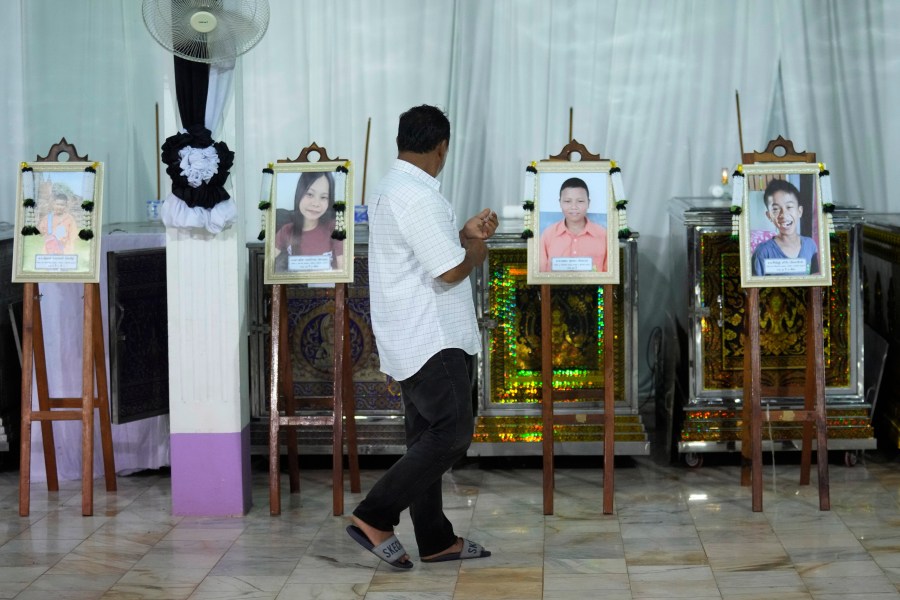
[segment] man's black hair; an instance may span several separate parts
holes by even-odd
[[[397,139],[398,151],[402,152],[425,153],[430,152],[442,142],[450,139],[450,123],[443,111],[436,107],[427,105],[421,105],[409,109],[400,116]]]

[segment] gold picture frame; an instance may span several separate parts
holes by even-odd
[[[15,229],[12,282],[65,282],[98,283],[100,273],[100,230],[102,216],[103,164],[98,162],[21,162],[17,183]]]
[[[352,165],[347,160],[316,162],[289,162],[273,164],[269,194],[270,204],[265,217],[265,284],[328,283],[349,283],[353,281],[354,218]],[[334,239],[331,234],[336,228],[344,231],[344,239]],[[309,209],[300,208],[304,195],[311,204]],[[317,225],[308,229],[311,218],[315,218]],[[294,230],[299,227],[304,231],[296,236]]]
[[[739,224],[739,240],[741,272],[741,286],[747,287],[831,286],[832,281],[830,247],[827,219],[823,210],[819,163],[800,163],[780,162],[743,165],[743,200]]]
[[[535,162],[534,190],[533,235],[527,243],[527,284],[586,285],[619,284],[619,269],[618,216],[610,169],[614,166],[610,160],[572,162],[560,160]],[[584,234],[577,237],[580,247],[564,242],[571,219],[586,219]],[[563,204],[567,205],[568,217],[563,212]]]

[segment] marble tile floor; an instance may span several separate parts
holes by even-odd
[[[412,571],[396,571],[363,550],[345,534],[347,517],[332,517],[329,469],[303,470],[300,495],[289,495],[284,477],[282,516],[269,516],[266,472],[253,471],[253,509],[245,516],[233,518],[180,517],[171,515],[170,480],[165,471],[119,478],[119,492],[107,495],[99,479],[95,489],[95,517],[80,517],[80,482],[64,482],[62,491],[51,494],[33,485],[30,517],[18,517],[18,473],[0,473],[0,598],[69,600],[81,599],[302,600],[593,599],[886,600],[900,597],[900,463],[873,453],[852,468],[831,464],[831,512],[819,512],[814,470],[812,486],[798,486],[798,464],[766,465],[763,513],[752,513],[749,488],[740,487],[737,461],[721,460],[693,470],[648,457],[617,459],[614,515],[602,515],[602,470],[581,462],[557,467],[554,516],[542,515],[541,469],[508,462],[469,459],[445,477],[446,509],[458,532],[485,545],[494,555],[488,559],[421,565],[406,513],[396,531],[417,563]],[[362,472],[364,492],[382,471],[368,468]],[[348,514],[361,496],[346,492]]]

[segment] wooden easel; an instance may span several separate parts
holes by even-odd
[[[344,510],[343,483],[343,423],[346,414],[347,442],[350,472],[351,491],[357,493],[361,490],[355,421],[355,401],[352,382],[352,362],[350,350],[348,295],[348,283],[336,283],[334,290],[335,309],[334,322],[334,338],[333,397],[315,398],[310,400],[332,400],[332,415],[306,416],[296,414],[288,334],[288,318],[286,285],[275,283],[272,287],[271,334],[271,359],[269,453],[270,515],[281,514],[279,429],[285,426],[290,488],[291,493],[299,493],[298,427],[331,425],[333,429],[333,514],[340,517]],[[282,159],[279,163],[309,163],[309,153],[318,153],[320,161],[339,161],[341,158],[328,158],[326,150],[314,143],[302,150],[296,159]],[[285,415],[279,413],[279,398],[282,399]],[[346,259],[353,260],[352,252]]]
[[[762,423],[774,421],[795,421],[803,424],[802,435],[800,485],[809,485],[812,448],[812,429],[816,429],[818,485],[820,511],[830,510],[830,497],[827,452],[827,428],[825,402],[824,346],[822,326],[822,311],[823,289],[820,285],[809,288],[807,311],[807,360],[803,410],[775,410],[762,413],[761,400],[761,363],[759,309],[759,288],[746,288],[747,302],[745,315],[744,398],[743,415],[741,484],[751,486],[751,503],[753,512],[762,512]],[[770,142],[764,152],[743,153],[742,160],[743,164],[779,162],[816,163],[815,152],[795,152],[791,141],[780,137]]]
[[[64,420],[82,420],[82,516],[93,515],[93,455],[94,409],[98,409],[106,488],[108,492],[116,491],[117,487],[112,439],[99,287],[97,283],[83,283],[84,293],[82,364],[82,396],[75,398],[50,398],[40,304],[40,292],[38,283],[24,283],[23,295],[21,418],[19,516],[28,516],[30,511],[31,425],[34,421],[40,422],[48,491],[55,492],[59,490],[55,446],[52,422]],[[37,156],[37,162],[56,162],[61,153],[66,153],[73,162],[88,162],[88,156],[78,157],[75,147],[64,139],[52,146],[46,157]],[[37,388],[38,410],[32,410],[33,381]]]
[[[612,514],[614,505],[615,381],[614,351],[612,325],[614,317],[613,298],[616,285],[603,285],[605,323],[609,330],[604,332],[604,414],[578,414],[554,415],[554,404],[556,400],[599,397],[595,390],[553,390],[552,383],[553,374],[552,355],[552,304],[551,285],[544,284],[540,286],[541,302],[542,401],[543,510],[545,515],[554,514],[554,492],[555,482],[554,459],[554,425],[591,423],[604,425],[603,514]],[[557,155],[551,155],[548,160],[555,161],[570,161],[573,153],[579,153],[581,160],[596,161],[604,160],[598,155],[590,153],[583,144],[572,139]]]

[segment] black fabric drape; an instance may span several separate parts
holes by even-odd
[[[192,208],[199,207],[209,209],[230,197],[224,187],[229,171],[233,164],[234,154],[224,142],[213,142],[210,131],[205,127],[205,119],[210,69],[208,64],[184,59],[176,55],[174,58],[176,95],[183,131],[168,137],[161,149],[161,158],[167,166],[166,170],[172,180],[172,193]],[[206,182],[201,183],[196,187],[190,185],[187,178],[182,172],[180,151],[187,147],[201,149],[211,147],[215,148],[219,160],[218,171]]]
[[[204,126],[209,79],[209,64],[186,60],[176,55],[174,59],[176,94],[182,127],[186,129],[196,125]]]

